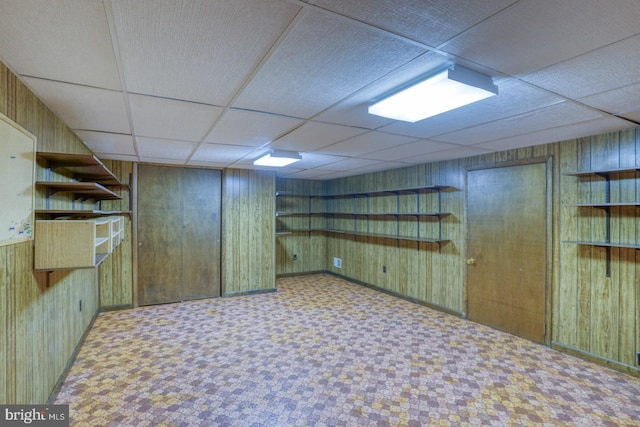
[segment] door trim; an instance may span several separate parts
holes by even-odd
[[[132,212],[131,216],[132,222],[132,246],[131,250],[132,258],[132,304],[133,308],[139,307],[138,288],[138,163],[134,161],[131,181],[131,198],[132,202],[131,206]]]
[[[469,172],[473,171],[526,165],[542,163],[546,163],[546,224],[545,271],[545,277],[544,281],[545,293],[545,325],[544,344],[551,347],[552,337],[552,300],[553,296],[551,283],[553,275],[553,200],[553,156],[550,155],[526,159],[467,166],[464,173],[464,186],[465,190],[463,211],[464,215],[464,245],[463,252],[464,256],[463,260],[468,258],[468,225],[469,221],[468,212],[468,178]],[[468,268],[465,264],[463,276],[463,299],[462,304],[464,308],[463,318],[468,319]]]

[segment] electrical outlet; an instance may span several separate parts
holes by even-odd
[[[293,256],[293,260],[296,261],[297,261],[297,254],[294,254]]]
[[[333,259],[333,266],[337,268],[341,268],[342,264],[342,262],[341,258],[335,257]]]

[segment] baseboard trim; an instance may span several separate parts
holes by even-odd
[[[274,286],[274,288],[262,289],[259,290],[241,291],[226,293],[222,296],[223,298],[241,296],[258,295],[256,294],[270,293],[277,292],[277,290]]]
[[[74,349],[63,370],[47,400],[45,404],[50,404],[54,401],[58,394],[62,385],[66,379],[77,357],[78,353],[83,345],[96,320],[98,316],[101,312],[101,308],[98,308],[94,314],[89,324],[85,330],[81,338]]]
[[[590,362],[598,365],[607,367],[620,372],[640,378],[640,368],[625,364],[621,362],[594,354],[580,349],[557,342],[552,340],[550,346],[553,349]]]
[[[120,305],[105,306],[101,307],[100,311],[103,312],[117,311],[124,310],[132,309],[134,305],[130,304],[118,304]]]
[[[420,305],[461,318],[465,318],[464,313],[418,299],[401,294],[361,281],[328,270],[323,272],[322,272],[342,279],[361,286],[395,297]]]
[[[327,270],[317,270],[319,271],[314,271],[298,272],[288,273],[278,274],[277,273],[276,278],[281,278],[290,277],[301,276],[318,274],[331,273]]]

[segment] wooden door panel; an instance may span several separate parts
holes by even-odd
[[[184,235],[182,252],[183,256],[184,279],[183,298],[185,300],[220,296],[220,225],[221,187],[221,172],[216,170],[198,169],[186,169],[183,178],[183,213]]]
[[[139,304],[144,305],[180,301],[182,297],[182,251],[181,182],[179,168],[140,165],[138,176],[138,274]]]
[[[468,267],[468,313],[470,319],[537,342],[544,342],[545,331],[546,283],[547,210],[546,162],[526,165],[468,171],[468,256],[476,261]]]
[[[140,165],[138,173],[138,292],[140,305],[156,304],[220,296],[220,222],[221,200],[221,171],[211,170],[145,165]]]

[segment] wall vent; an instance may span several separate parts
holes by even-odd
[[[341,258],[335,257],[333,259],[333,266],[337,268],[341,268],[342,264],[342,262]]]

